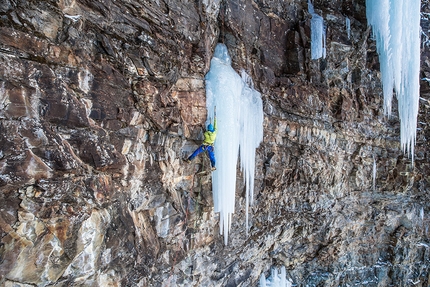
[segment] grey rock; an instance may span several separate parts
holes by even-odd
[[[364,1],[317,1],[313,4],[327,23],[327,59],[310,61],[310,20],[306,1],[287,0],[247,1],[1,1],[0,10],[0,286],[256,286],[260,275],[268,275],[272,266],[285,266],[289,278],[298,286],[429,286],[429,185],[430,89],[427,81],[422,79],[415,164],[403,154],[398,141],[400,128],[396,109],[390,119],[383,117],[378,56],[366,22]],[[254,202],[250,209],[250,231],[245,230],[244,187],[238,170],[236,205],[229,243],[226,247],[218,230],[218,215],[214,213],[210,175],[196,176],[196,171],[210,166],[207,158],[199,157],[189,165],[182,160],[200,144],[206,116],[205,78],[216,42],[227,44],[235,70],[245,69],[262,93],[264,108],[264,139],[257,151]],[[421,74],[428,78],[430,74],[429,46],[423,37]],[[345,17],[351,19],[351,38],[345,34]],[[430,19],[423,14],[422,27],[429,27]],[[430,6],[423,2],[422,11],[428,14]],[[372,177],[374,159],[376,163],[375,185]]]

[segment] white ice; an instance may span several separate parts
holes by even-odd
[[[264,275],[265,274],[261,274],[259,283],[259,287],[290,287],[292,286],[292,282],[286,278],[286,271],[285,266],[281,267],[281,272],[279,275],[278,270],[279,269],[273,268],[271,270],[271,275],[266,279]]]
[[[207,125],[214,117],[214,108],[216,107],[218,131],[215,143],[216,170],[213,174],[212,181],[214,204],[214,210],[220,214],[220,233],[224,235],[224,241],[227,245],[232,216],[234,212],[237,162],[240,149],[240,157],[241,167],[246,185],[246,211],[248,215],[248,204],[252,202],[255,167],[255,149],[261,141],[263,136],[263,113],[261,95],[253,87],[252,80],[246,73],[242,71],[242,79],[231,66],[231,60],[225,44],[217,44],[211,63],[210,69],[206,77],[206,89],[208,117]]]
[[[419,93],[420,49],[420,0],[403,1],[397,0],[366,0],[366,13],[369,25],[371,24],[379,56],[382,79],[384,99],[384,111],[386,115],[391,115],[391,105],[393,92],[393,88],[398,99],[398,105],[401,127],[400,138],[402,149],[410,155],[414,160],[414,147],[416,140],[416,133]]]
[[[318,59],[322,57],[325,58],[326,56],[326,36],[323,18],[314,11],[314,8],[310,0],[308,2],[308,12],[312,15],[311,22],[311,59]]]
[[[260,93],[254,89],[253,81],[247,73],[242,70],[242,79],[245,84],[242,91],[240,108],[240,118],[241,136],[239,139],[241,168],[246,188],[246,231],[248,231],[248,213],[249,204],[252,204],[253,200],[254,181],[255,169],[255,150],[259,145],[263,138],[263,130],[262,126],[263,120],[263,107]]]

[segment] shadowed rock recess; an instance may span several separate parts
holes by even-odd
[[[260,274],[269,275],[271,267],[285,266],[294,286],[430,286],[430,144],[430,61],[429,44],[430,14],[422,13],[422,51],[420,104],[415,161],[414,165],[400,149],[397,109],[389,120],[383,116],[379,61],[366,17],[364,0],[314,0],[315,11],[324,18],[327,34],[327,58],[310,60],[310,17],[306,0],[96,0],[50,0],[40,1],[2,0],[0,6],[0,286],[257,286]],[[205,77],[217,42],[227,44],[235,71],[246,70],[262,94],[264,109],[264,139],[257,151],[254,203],[250,210],[250,231],[245,233],[245,204],[243,180],[238,170],[236,209],[227,247],[219,233],[219,220],[213,209],[210,175],[195,175],[196,170],[209,168],[209,161],[204,155],[188,165],[181,160],[200,144],[206,118]],[[429,4],[423,0],[422,12],[430,12]],[[346,17],[351,21],[350,38],[346,29]],[[377,175],[373,180],[374,161]]]

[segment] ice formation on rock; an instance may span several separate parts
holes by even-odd
[[[347,17],[346,16],[345,23],[347,33],[348,39],[350,39],[351,33],[351,23],[349,18]]]
[[[291,281],[286,279],[286,271],[285,266],[281,267],[281,272],[279,275],[278,270],[279,269],[273,268],[272,267],[271,274],[266,280],[264,274],[261,274],[259,283],[259,287],[289,287],[293,286]]]
[[[414,158],[414,147],[416,139],[417,113],[418,115],[419,89],[420,53],[420,0],[403,1],[395,0],[382,0],[378,1],[370,0],[366,0],[366,13],[369,25],[371,24],[379,56],[382,79],[384,99],[384,111],[386,115],[390,115],[392,98],[394,88],[398,100],[399,112],[401,127],[400,135],[402,148],[412,156],[412,161]]]
[[[214,108],[216,107],[218,131],[215,146],[216,163],[217,170],[213,172],[212,185],[215,211],[220,213],[220,233],[224,235],[224,242],[227,244],[231,221],[231,217],[234,212],[235,202],[236,172],[238,155],[240,150],[240,160],[246,186],[246,211],[248,211],[248,204],[252,202],[255,166],[255,149],[261,141],[263,136],[263,113],[261,95],[253,87],[252,80],[246,73],[242,71],[242,79],[231,66],[231,60],[225,44],[217,44],[211,63],[210,69],[206,77],[206,86],[208,117],[207,125],[214,117]]]
[[[312,15],[311,24],[311,59],[318,59],[322,57],[325,58],[326,56],[326,37],[324,23],[323,18],[314,11],[314,8],[310,0],[308,2],[308,12]]]
[[[246,188],[246,231],[248,231],[248,213],[249,204],[253,202],[254,179],[255,171],[255,150],[259,145],[263,137],[263,130],[262,126],[263,120],[263,107],[260,93],[254,89],[253,82],[250,76],[244,71],[242,71],[242,79],[245,84],[242,91],[241,100],[240,119],[241,135],[239,139],[241,168]]]
[[[376,190],[376,177],[377,171],[376,160],[374,156],[373,158],[373,162],[372,179],[372,186],[374,193]]]

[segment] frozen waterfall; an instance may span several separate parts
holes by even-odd
[[[372,25],[373,35],[376,40],[377,49],[379,56],[382,78],[384,101],[384,111],[386,115],[391,115],[391,105],[393,92],[393,88],[397,95],[401,129],[400,133],[402,149],[407,152],[414,158],[414,147],[416,139],[416,132],[419,97],[420,46],[420,0],[403,1],[399,0],[366,0],[366,13],[369,25]]]
[[[251,78],[242,70],[242,77],[237,74],[231,66],[231,60],[225,44],[217,44],[211,63],[210,69],[206,76],[206,86],[208,118],[208,123],[214,116],[214,108],[216,107],[218,131],[215,146],[215,154],[217,161],[217,170],[213,172],[212,185],[215,211],[220,213],[220,233],[224,235],[224,242],[227,244],[231,221],[235,206],[235,195],[237,163],[240,149],[240,158],[241,168],[246,185],[246,200],[247,228],[248,226],[248,205],[252,203],[254,182],[255,164],[255,150],[263,139],[263,113],[261,96],[259,92],[254,89]]]

